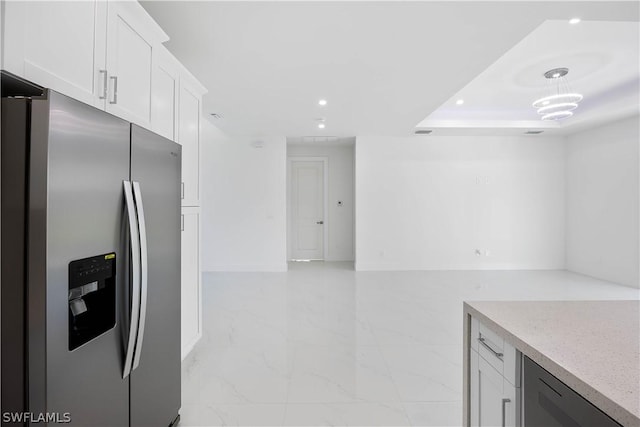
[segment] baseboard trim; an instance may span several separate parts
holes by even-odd
[[[182,348],[181,360],[184,360],[194,348],[197,343],[199,342],[202,337],[202,331],[200,331],[191,342],[186,345]]]
[[[288,268],[286,261],[285,263],[273,264],[267,264],[241,265],[237,264],[229,265],[217,265],[211,266],[205,270],[203,270],[204,273],[211,272],[286,272]]]
[[[357,271],[520,271],[524,270],[529,271],[544,271],[565,270],[564,265],[552,266],[518,265],[499,265],[501,264],[481,266],[469,264],[470,265],[446,266],[429,266],[398,264],[357,263],[355,261],[354,268]]]

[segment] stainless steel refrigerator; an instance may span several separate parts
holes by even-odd
[[[180,399],[180,205],[181,147],[175,143],[121,119],[50,90],[43,90],[42,96],[28,97],[2,97],[2,216],[2,425],[46,425],[70,419],[71,426],[168,426],[177,422]],[[6,414],[11,414],[18,423],[7,422]]]

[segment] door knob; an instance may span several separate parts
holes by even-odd
[[[317,224],[321,225],[325,223],[322,221],[317,221],[316,224]]]

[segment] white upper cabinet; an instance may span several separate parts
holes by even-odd
[[[137,2],[127,1],[108,2],[107,56],[106,61],[108,73],[108,91],[109,95],[106,105],[106,111],[151,129],[151,97],[152,75],[152,58],[154,48],[169,38],[164,33]]]
[[[162,46],[161,46],[154,50],[153,61],[151,106],[151,123],[153,131],[167,138],[175,141],[177,139],[176,126],[176,121],[179,78],[178,70],[180,65],[175,58]]]
[[[200,137],[201,99],[206,90],[183,69],[180,80],[178,120],[178,141],[182,146],[182,163],[183,167],[182,171],[183,183],[182,206],[200,206],[199,167]]]
[[[80,2],[5,2],[5,47],[3,68],[38,84],[53,89],[91,105],[101,106],[100,96],[104,97],[105,72],[99,72],[105,68],[106,26],[107,3],[100,1],[84,1]]]
[[[151,95],[153,51],[169,38],[142,7],[136,1],[122,1],[86,0],[74,2],[48,1],[38,2],[2,2],[5,9],[5,23],[3,63],[4,69],[42,86],[47,87],[145,127],[151,128]]]

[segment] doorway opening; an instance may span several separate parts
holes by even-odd
[[[355,207],[354,156],[355,138],[309,137],[287,138],[287,261],[353,261],[354,257]]]

